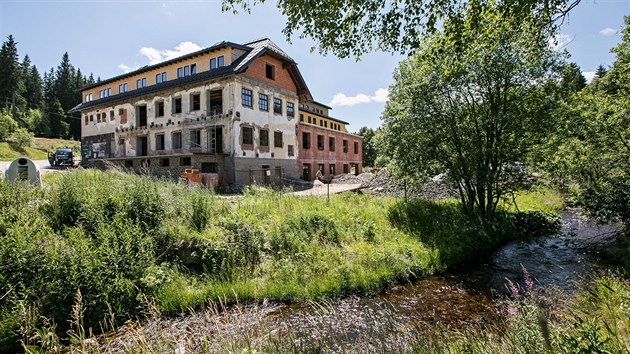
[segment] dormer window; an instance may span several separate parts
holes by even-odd
[[[266,78],[271,80],[275,80],[275,68],[273,65],[267,64],[265,65],[266,77]]]

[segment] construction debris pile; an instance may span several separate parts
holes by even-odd
[[[333,184],[337,183],[344,184],[361,184],[362,192],[374,195],[400,197],[404,197],[405,193],[405,188],[404,184],[392,181],[386,168],[382,168],[376,173],[363,173],[359,175],[344,174],[336,175],[332,181]],[[456,197],[456,191],[449,186],[446,181],[446,175],[441,174],[433,177],[418,190],[409,186],[407,189],[407,197],[411,199],[442,199],[452,197]]]

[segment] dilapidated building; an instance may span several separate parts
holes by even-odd
[[[81,112],[82,126],[82,153],[84,158],[107,161],[135,169],[145,168],[161,175],[178,175],[186,168],[196,168],[204,172],[219,174],[220,183],[232,185],[275,182],[285,178],[311,178],[312,173],[304,174],[304,163],[297,155],[304,151],[301,139],[303,129],[319,128],[345,134],[345,122],[328,117],[331,126],[312,127],[298,119],[305,113],[304,108],[313,105],[326,108],[326,113],[318,113],[321,119],[326,117],[328,107],[315,103],[295,61],[268,38],[242,44],[223,42],[197,52],[143,68],[87,86],[82,91],[83,102],[72,110]],[[322,155],[315,159],[309,158],[316,168]],[[333,130],[334,123],[341,129]],[[344,166],[339,162],[339,173]]]

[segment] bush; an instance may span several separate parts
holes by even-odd
[[[7,137],[8,139],[12,133],[18,128],[18,124],[12,119],[10,115],[0,112],[0,141],[6,141]]]
[[[17,148],[27,147],[31,147],[33,141],[34,135],[33,133],[24,128],[17,128],[11,137],[15,142],[17,144]]]

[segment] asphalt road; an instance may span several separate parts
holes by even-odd
[[[33,161],[39,168],[41,173],[45,173],[54,170],[54,168],[50,166],[49,161],[47,160],[33,160]],[[11,161],[0,161],[0,171],[1,171],[3,175],[4,173],[9,166],[13,160]]]

